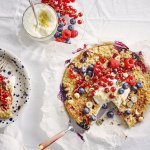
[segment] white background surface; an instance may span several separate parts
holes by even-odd
[[[81,7],[86,15],[86,20],[85,33],[82,39],[83,42],[90,43],[94,43],[99,41],[112,40],[120,40],[130,45],[143,41],[150,41],[150,29],[149,31],[150,23],[150,1],[148,0],[112,0],[77,0],[77,5]],[[31,82],[32,88],[31,97],[23,113],[19,118],[15,124],[20,128],[22,132],[25,145],[29,149],[34,149],[36,150],[35,146],[37,145],[47,137],[45,133],[40,129],[40,124],[42,117],[42,113],[40,109],[43,103],[43,97],[45,86],[41,73],[48,65],[46,60],[42,59],[46,52],[46,48],[43,48],[43,45],[33,47],[32,45],[25,46],[21,43],[16,35],[16,24],[14,24],[14,19],[18,5],[18,1],[14,0],[10,0],[4,1],[5,0],[0,0],[0,48],[12,51],[16,55],[20,58],[26,67],[31,78]],[[129,149],[134,150],[136,145],[136,149],[142,150],[148,150],[150,146],[147,139],[143,139],[146,141],[134,141],[134,145],[128,140],[123,146],[117,149]],[[55,144],[52,149],[59,150],[59,149]],[[68,145],[65,145],[69,147],[69,143],[65,143]],[[76,150],[75,144],[73,149]],[[48,51],[48,55],[52,52]],[[137,135],[138,138],[138,132]]]

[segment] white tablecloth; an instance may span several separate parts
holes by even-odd
[[[77,5],[81,7],[86,15],[85,26],[84,25],[85,31],[83,35],[82,41],[88,43],[94,43],[99,41],[112,40],[119,40],[123,41],[128,44],[131,45],[140,41],[146,41],[150,40],[150,29],[149,31],[150,23],[150,10],[149,8],[150,4],[150,0],[126,0],[122,1],[118,0],[77,0]],[[25,46],[21,43],[16,34],[16,25],[14,22],[14,17],[20,1],[12,0],[3,1],[5,0],[0,0],[0,48],[12,51],[14,53],[20,58],[25,65],[31,78],[32,91],[30,100],[25,108],[23,113],[15,123],[19,128],[22,131],[24,143],[27,148],[30,149],[36,150],[36,146],[47,137],[45,133],[40,129],[40,123],[42,118],[42,114],[40,110],[43,103],[44,86],[44,82],[42,78],[41,73],[47,64],[42,58],[43,53],[45,53],[45,49],[42,49],[42,47],[37,47],[35,50],[31,45]],[[136,143],[136,149],[140,149],[149,150],[149,143],[145,144],[141,141],[140,143]],[[129,149],[134,150],[135,148],[129,140],[119,149]],[[57,150],[60,148],[54,146],[53,149]],[[1,128],[1,133],[3,133]]]

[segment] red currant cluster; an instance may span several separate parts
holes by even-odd
[[[54,9],[57,13],[58,21],[59,24],[57,28],[57,31],[54,36],[57,42],[62,42],[70,44],[71,43],[70,38],[74,38],[78,36],[78,31],[74,29],[74,25],[77,24],[75,23],[82,24],[82,19],[80,18],[84,15],[83,14],[82,12],[76,12],[78,11],[69,4],[75,2],[75,0],[42,0],[42,3],[46,3],[50,5],[50,6],[54,8]],[[69,25],[67,25],[67,21],[69,17],[70,18],[69,23]],[[65,29],[63,28],[68,27]]]

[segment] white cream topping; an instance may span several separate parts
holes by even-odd
[[[122,94],[118,94],[118,89],[122,87],[116,84],[117,82],[117,80],[112,80],[113,84],[114,82],[113,87],[117,88],[115,89],[117,90],[113,93],[115,97],[114,99],[110,99],[109,97],[110,91],[109,93],[105,93],[104,90],[105,88],[104,87],[100,87],[99,89],[95,91],[95,93],[93,97],[95,102],[100,105],[100,107],[105,103],[112,101],[115,105],[119,108],[122,102],[126,100],[130,92],[130,89],[129,88],[124,90],[124,93]]]
[[[36,25],[36,20],[35,18],[31,7],[27,9],[27,10],[24,15],[23,20],[23,24],[26,31],[31,35],[35,37],[36,37],[40,38],[45,37],[51,34],[55,29],[57,25],[57,18],[56,14],[52,8],[47,5],[43,4],[38,4],[34,5],[38,20],[39,24],[37,28]],[[42,26],[44,25],[40,24],[40,20],[39,18],[42,12],[45,12],[47,17],[47,18],[48,19],[43,21],[47,21],[46,26]]]

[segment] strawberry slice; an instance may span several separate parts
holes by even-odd
[[[112,58],[110,58],[109,62],[109,66],[112,68],[118,68],[120,64],[120,62],[119,61]]]
[[[131,58],[127,58],[124,60],[125,68],[128,68],[129,69],[134,67],[134,60]]]
[[[130,75],[129,75],[126,80],[126,81],[129,85],[133,85],[132,86],[136,84],[136,80],[134,76]]]

